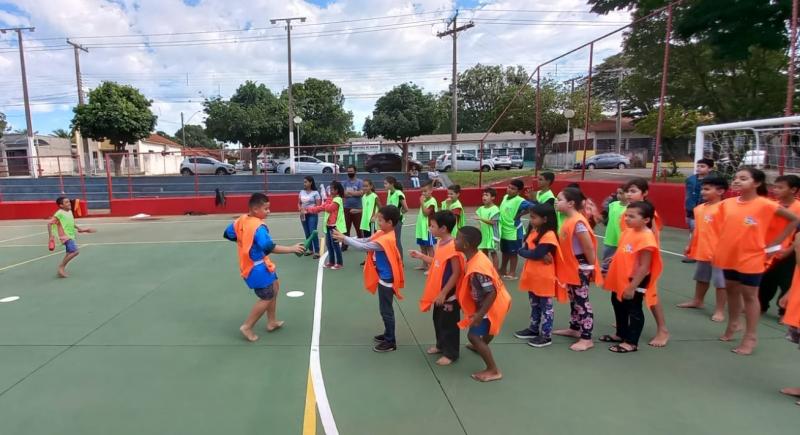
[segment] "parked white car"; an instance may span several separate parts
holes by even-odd
[[[457,154],[457,170],[461,170],[476,171],[482,168],[485,171],[493,170],[494,166],[491,159],[484,159],[481,167],[481,161],[477,157],[467,154]],[[451,171],[452,167],[450,154],[443,154],[436,159],[436,169],[443,172]]]
[[[741,164],[745,166],[763,167],[766,163],[767,156],[766,154],[766,150],[747,150],[742,159]]]
[[[199,175],[230,175],[236,172],[235,166],[210,157],[186,157],[181,164],[180,171],[181,175],[194,175],[195,171]]]
[[[311,156],[295,156],[295,173],[332,173],[336,172],[336,165],[333,163],[328,163]],[[291,170],[289,158],[279,162],[275,171],[280,174],[290,174]]]
[[[496,156],[491,159],[494,169],[511,169],[512,165],[512,159],[508,156]]]

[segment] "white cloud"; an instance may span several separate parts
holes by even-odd
[[[91,87],[106,79],[133,85],[154,101],[153,111],[159,116],[158,128],[171,133],[179,127],[181,110],[188,117],[201,108],[201,98],[219,93],[227,97],[246,79],[261,81],[278,93],[286,84],[286,43],[283,25],[269,25],[269,18],[306,15],[307,23],[293,26],[293,75],[296,82],[311,76],[331,80],[342,88],[347,98],[346,107],[355,113],[355,128],[359,130],[378,96],[401,82],[412,81],[435,93],[447,88],[450,74],[451,40],[437,38],[454,6],[451,0],[420,0],[414,3],[391,0],[339,0],[323,8],[298,0],[280,2],[273,0],[204,0],[192,8],[179,0],[129,0],[112,2],[101,0],[11,0],[28,17],[0,11],[0,21],[10,24],[14,20],[36,24],[37,32],[25,35],[30,93],[39,114],[46,107],[77,101],[72,50],[40,51],[48,46],[63,45],[66,35],[89,47],[90,52],[80,54],[85,84]],[[459,35],[459,70],[481,63],[521,64],[530,70],[540,63],[609,31],[612,27],[532,25],[533,21],[496,25],[510,20],[589,21],[595,24],[627,21],[626,13],[602,17],[584,13],[542,12],[507,12],[525,10],[588,11],[584,0],[505,0],[483,5],[481,11],[463,10],[459,22],[475,19],[475,27]],[[0,111],[19,112],[21,99],[18,56],[5,35],[0,44]],[[543,69],[543,73],[561,80],[584,73],[588,67],[588,50],[582,50]],[[598,43],[595,53],[619,50],[620,35]],[[61,110],[61,124],[68,125],[70,119]],[[366,18],[408,15],[372,21]],[[225,32],[245,28],[254,29],[246,32]],[[165,34],[173,35],[142,37],[143,34]],[[148,41],[148,47],[130,45]],[[166,47],[164,43],[185,45]],[[108,35],[127,37],[97,38]],[[354,32],[344,36],[342,29]],[[202,120],[198,114],[191,123]]]

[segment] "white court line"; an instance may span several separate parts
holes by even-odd
[[[0,243],[3,243],[21,239],[38,236],[43,235],[48,233],[45,232],[41,232],[37,233],[21,236],[3,240],[0,240]]]
[[[684,255],[670,251],[662,249],[659,249],[659,251],[667,254],[674,255],[672,256],[684,257]],[[604,236],[596,235],[595,236],[599,238],[605,239],[605,237]]]
[[[153,241],[129,241],[107,242],[93,242],[82,246],[92,245],[97,246],[131,245],[164,244],[181,244],[204,243],[229,243],[229,241],[225,239],[203,239],[199,240],[177,240],[173,241],[169,240]],[[12,245],[0,246],[0,248],[42,247],[42,244],[18,244],[16,245]],[[271,239],[274,241],[290,241],[305,240],[304,238],[299,236],[294,238],[283,238]]]
[[[82,222],[91,222],[92,226],[111,225],[138,225],[188,223],[219,222],[230,222],[234,219],[206,219],[184,220],[162,220],[157,217],[153,220],[146,220],[127,222],[92,222],[93,219],[103,219],[103,217],[90,217],[92,216],[80,218]],[[299,216],[295,217],[285,216],[278,216],[274,217],[268,217],[266,222],[277,220],[299,220]],[[35,225],[0,225],[0,228],[26,228],[39,227],[43,224],[39,224]],[[45,225],[47,220],[42,220]],[[233,216],[235,213],[231,213]]]
[[[320,335],[322,308],[322,297],[323,265],[328,256],[328,252],[325,252],[320,258],[318,264],[315,295],[313,325],[311,346],[309,360],[309,368],[312,378],[312,382],[316,399],[317,406],[323,428],[326,435],[338,435],[339,433],[330,406],[327,396],[321,369],[319,339]]]
[[[62,254],[62,252],[54,252],[49,254],[48,254],[28,260],[7,266],[0,268],[0,272],[16,267],[20,266],[40,260],[46,258],[53,256]],[[83,247],[87,246],[89,245],[83,245],[85,246]]]

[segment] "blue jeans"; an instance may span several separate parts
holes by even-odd
[[[328,263],[334,264],[343,265],[343,258],[342,254],[341,245],[336,241],[332,238],[332,232],[337,228],[334,226],[328,226],[326,230],[326,245],[329,255]]]
[[[318,214],[306,214],[305,219],[301,220],[306,240],[312,232],[318,228]],[[312,250],[314,254],[318,254],[320,252],[319,239],[320,238],[316,237],[312,241]]]
[[[549,338],[551,335],[554,317],[553,299],[549,297],[540,297],[528,292],[531,309],[531,317],[530,330],[536,334],[540,334],[544,337]]]
[[[382,286],[384,285],[379,284],[378,289],[379,311],[384,324],[384,333],[385,341],[391,343],[396,343],[395,330],[395,322],[393,306],[394,293],[393,288]]]

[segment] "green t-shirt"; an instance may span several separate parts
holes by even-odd
[[[451,233],[453,237],[456,237],[458,230],[466,225],[466,218],[463,206],[459,200],[454,201],[448,208],[447,200],[441,202],[441,210],[453,210],[460,209],[461,211],[457,218],[456,224],[453,229]]]
[[[555,206],[556,197],[553,193],[552,190],[548,190],[544,192],[540,191],[536,193],[536,202],[543,203],[547,202],[552,199],[552,204],[554,208]],[[557,230],[560,228],[565,218],[564,214],[558,211],[556,212],[557,224]]]
[[[75,240],[76,236],[76,230],[75,226],[74,217],[72,213],[59,209],[54,215],[55,218],[58,219],[60,226],[64,234],[67,238]],[[57,225],[53,225],[53,233],[57,235],[59,234]]]
[[[614,201],[608,204],[608,223],[606,227],[604,242],[604,245],[614,247],[618,246],[619,239],[621,234],[621,217],[626,209],[626,206],[619,201]]]
[[[500,217],[499,221],[500,225],[500,235],[502,240],[517,240],[518,236],[516,224],[516,220],[520,206],[524,200],[521,196],[518,195],[512,198],[505,195],[499,208],[500,213]]]
[[[482,239],[478,249],[495,250],[499,236],[499,231],[497,225],[488,224],[481,221],[480,224],[480,228]],[[494,204],[488,207],[484,206],[479,207],[476,212],[479,218],[486,220],[498,220],[499,216],[499,208]]]
[[[438,210],[436,198],[431,197],[423,202],[419,210],[418,218],[416,223],[415,232],[415,237],[418,239],[428,240],[429,236],[429,226],[428,217],[424,214],[424,210],[433,206],[434,212]]]
[[[389,191],[387,197],[387,205],[392,205],[400,209],[400,200],[405,201],[405,197],[403,191],[395,189],[394,191]],[[401,209],[401,218],[400,220],[402,223],[404,215]]]
[[[379,207],[379,203],[378,198],[376,193],[372,192],[361,196],[362,208],[362,212],[361,216],[360,229],[363,230],[371,231],[370,225],[372,221],[372,217],[375,209]]]

